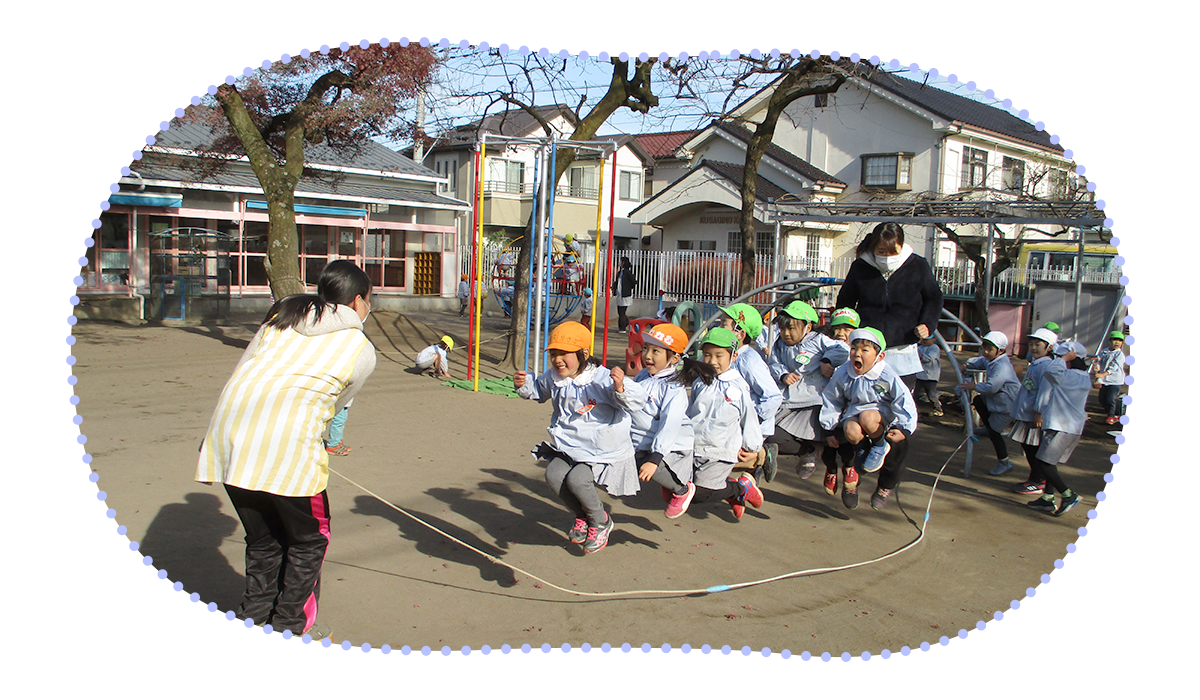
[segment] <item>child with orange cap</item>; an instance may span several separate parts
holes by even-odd
[[[642,333],[643,345],[641,356],[643,368],[634,380],[647,391],[646,407],[632,415],[631,437],[635,448],[640,481],[653,481],[661,486],[664,499],[668,504],[665,511],[666,518],[675,519],[685,513],[697,490],[692,482],[694,437],[692,424],[687,415],[689,400],[686,389],[678,382],[676,367],[687,345],[688,337],[680,327],[669,323],[660,323]]]
[[[606,369],[600,359],[590,355],[591,330],[576,322],[564,322],[552,330],[547,347],[550,357],[546,371],[535,379],[522,370],[514,374],[513,383],[519,396],[541,402],[552,401],[554,407],[549,428],[551,443],[541,443],[535,451],[536,456],[547,461],[545,478],[548,484],[576,517],[567,537],[573,543],[582,545],[585,553],[597,553],[606,546],[613,529],[613,520],[600,500],[596,485],[603,486],[611,496],[633,496],[639,491],[638,471],[630,438],[631,414],[642,410],[646,401],[646,391],[634,381],[626,382],[622,368]]]

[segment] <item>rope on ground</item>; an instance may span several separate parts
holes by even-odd
[[[933,497],[944,471],[969,438],[967,438],[954,450],[939,470],[932,485],[918,536],[911,542],[891,552],[877,558],[845,565],[808,569],[757,580],[728,584],[720,584],[696,589],[650,589],[604,592],[586,592],[565,588],[491,555],[451,535],[394,504],[332,468],[328,470],[363,492],[409,518],[454,542],[482,556],[492,563],[506,567],[515,572],[542,583],[556,590],[582,597],[597,598],[607,598],[654,595],[666,597],[679,597],[715,593],[751,587],[802,576],[848,570],[884,561],[914,547],[923,540],[930,517]]]

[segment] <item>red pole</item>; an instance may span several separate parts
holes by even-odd
[[[478,251],[474,234],[478,227],[479,218],[481,214],[478,204],[478,196],[481,176],[479,162],[479,152],[476,151],[474,162],[475,170],[475,190],[472,194],[474,213],[470,238],[471,243],[470,270],[468,274],[470,295],[469,310],[469,318],[474,320],[476,309],[476,273]],[[473,321],[468,323],[467,362],[466,380],[470,380],[474,377],[473,355],[471,351],[474,341],[474,331],[475,325]]]
[[[617,149],[614,147],[612,167],[612,181],[610,185],[610,206],[609,233],[606,259],[605,284],[606,295],[604,327],[604,337],[602,355],[603,362],[607,365],[607,352],[611,295],[612,260],[613,256],[613,233],[616,189],[617,185]]]

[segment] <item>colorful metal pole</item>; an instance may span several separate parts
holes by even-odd
[[[614,219],[617,171],[617,153],[614,149],[612,161],[613,182],[611,186],[609,230],[607,254],[605,286],[606,300],[605,305],[604,336],[602,358],[603,362],[607,365],[607,352],[610,308],[611,298],[611,288],[613,248],[613,225]]]
[[[474,337],[473,352],[474,362],[473,391],[479,391],[479,368],[480,328],[482,293],[482,216],[480,213],[476,229],[475,246],[476,250],[475,289],[476,306],[472,322],[474,329]],[[478,210],[482,213],[483,201],[483,175],[486,164],[486,134],[481,138],[480,159],[480,181],[481,185],[478,189],[477,206]]]
[[[595,347],[595,340],[594,336],[596,327],[595,313],[597,304],[596,295],[599,288],[599,279],[600,267],[599,263],[600,239],[600,234],[602,226],[603,208],[603,179],[604,168],[607,163],[607,159],[602,159],[599,171],[599,180],[597,190],[597,211],[595,243],[595,250],[593,268],[593,282],[592,286],[593,292],[591,299],[591,309],[589,315],[591,322],[590,334],[591,342],[589,353],[594,355]]]

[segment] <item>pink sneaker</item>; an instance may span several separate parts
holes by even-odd
[[[678,518],[685,513],[691,502],[696,492],[696,488],[692,482],[688,482],[686,495],[672,495],[671,499],[665,511],[665,516],[670,519]]]

